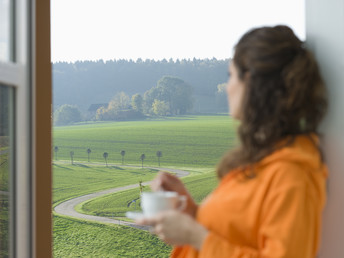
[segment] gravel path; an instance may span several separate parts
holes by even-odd
[[[83,219],[105,223],[109,223],[121,225],[125,225],[141,229],[147,230],[149,228],[146,226],[140,226],[134,223],[119,220],[110,218],[90,215],[79,213],[75,210],[75,206],[81,203],[94,198],[104,195],[138,187],[138,183],[126,186],[114,188],[98,192],[81,196],[61,203],[54,208],[54,211],[58,214],[76,218]],[[153,169],[162,170],[175,173],[179,177],[183,177],[189,174],[189,172],[184,171],[176,169],[164,168],[148,167]],[[147,182],[144,182],[143,185],[149,185],[151,181]]]

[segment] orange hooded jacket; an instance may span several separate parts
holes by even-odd
[[[254,166],[256,176],[252,179],[245,178],[239,171],[233,171],[224,177],[215,191],[204,200],[197,213],[197,221],[208,229],[209,233],[200,250],[196,250],[190,246],[175,247],[170,257],[239,258],[254,258],[259,257],[270,258],[315,258],[318,249],[321,231],[321,216],[326,198],[326,188],[327,168],[322,162],[317,146],[318,138],[312,134],[312,141],[309,136],[298,136],[292,144],[276,151]]]

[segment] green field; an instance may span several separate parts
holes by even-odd
[[[113,225],[108,225],[60,217],[54,215],[54,221],[53,236],[54,240],[53,253],[54,257],[64,258],[77,257],[97,257],[101,258],[114,257],[163,257],[168,257],[172,247],[167,246],[156,237],[147,232],[129,227]]]
[[[53,228],[54,250],[54,257],[139,257],[151,257],[158,254],[160,255],[155,257],[168,257],[170,252],[171,248],[163,243],[159,239],[147,232],[124,226],[110,225],[106,225],[73,219],[55,215]],[[105,189],[125,185],[138,183],[138,179],[145,181],[152,179],[156,174],[156,170],[137,168],[124,168],[99,166],[93,165],[86,166],[66,164],[62,165],[58,165],[54,164],[54,181],[53,198],[54,206],[62,201],[70,198]],[[126,206],[127,201],[139,196],[139,187],[92,200],[89,202],[92,206],[86,213],[102,216],[124,216],[124,212],[135,209],[135,205],[128,209]],[[214,173],[198,171],[193,171],[191,175],[183,179],[194,198],[199,202],[215,187],[217,180]],[[150,191],[147,185],[143,191]],[[102,202],[103,207],[98,206],[98,202]],[[136,210],[140,209],[138,204]]]
[[[128,201],[136,199],[139,197],[139,189],[133,189],[117,193],[111,194],[88,201],[80,205],[77,210],[82,213],[99,216],[112,217],[125,217],[125,212],[135,210],[140,210],[140,200],[138,200],[136,204],[131,204],[129,208],[127,206]],[[214,172],[199,175],[186,177],[183,181],[193,198],[199,203],[214,189],[218,182]],[[143,191],[149,191],[150,189],[148,187]]]
[[[8,158],[9,159],[7,151],[3,152],[5,153],[0,154],[0,191],[4,191],[0,193],[0,257],[8,257],[9,243],[8,239],[9,233],[9,221],[10,207],[9,196],[4,193],[9,191],[9,171],[10,171]]]
[[[158,164],[157,151],[162,151],[161,166],[213,167],[218,161],[225,151],[234,146],[236,142],[235,136],[236,124],[227,116],[219,116],[185,116],[177,118],[171,118],[164,120],[122,122],[94,123],[63,127],[55,127],[53,133],[53,144],[58,147],[58,151],[54,155],[53,159],[64,160],[70,160],[70,152],[74,151],[74,160],[88,161],[87,149],[91,148],[90,158],[90,162],[100,162],[104,163],[103,153],[107,151],[109,163],[122,164],[122,160],[121,151],[125,149],[124,164],[141,164],[140,158],[141,154],[145,154],[144,165],[157,166]]]
[[[195,116],[193,117],[170,118],[166,120],[123,122],[82,124],[73,126],[59,127],[54,127],[54,146],[58,146],[59,150],[53,156],[53,200],[54,206],[63,201],[78,196],[102,190],[151,180],[157,173],[157,169],[149,169],[148,166],[158,166],[156,154],[158,150],[162,151],[161,167],[174,167],[189,171],[192,173],[183,179],[193,197],[199,202],[216,186],[217,180],[213,170],[221,155],[235,144],[235,123],[226,116]],[[168,257],[171,248],[147,232],[124,226],[100,224],[63,217],[55,214],[53,227],[54,249],[54,257]],[[126,208],[127,202],[140,196],[137,188],[91,200],[78,207],[82,212],[104,216],[123,216],[127,210],[139,209],[139,205]],[[136,168],[122,166],[120,150],[125,150],[124,164],[136,165]],[[109,153],[108,167],[106,167],[103,156],[104,151]],[[146,156],[143,169],[139,157],[143,152]],[[70,151],[74,151],[74,163],[72,166],[69,155]],[[90,162],[85,151],[91,147]],[[57,153],[57,162],[54,158]],[[145,191],[150,189],[146,186]]]
[[[113,166],[107,166],[109,167],[102,166],[78,164],[71,165],[71,164],[55,163],[53,166],[53,202],[54,206],[62,201],[64,201],[79,196],[107,189],[138,183],[140,180],[144,181],[148,181],[154,178],[158,170],[156,170],[145,168],[124,168]]]
[[[9,165],[10,161],[9,160],[9,156],[7,152],[0,154],[0,191],[8,191],[9,189],[9,170],[10,172]]]

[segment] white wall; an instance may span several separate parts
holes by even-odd
[[[324,144],[326,159],[330,170],[328,190],[328,201],[324,212],[322,242],[319,258],[344,258],[344,0],[306,0],[306,40],[308,45],[314,52],[319,63],[324,78],[328,86],[330,99],[330,106],[329,113],[323,127],[326,136]]]

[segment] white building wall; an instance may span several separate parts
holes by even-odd
[[[323,76],[328,86],[330,99],[330,109],[326,120],[323,126],[323,130],[325,134],[325,139],[324,143],[326,159],[330,170],[328,189],[328,201],[324,212],[322,242],[319,258],[344,258],[344,0],[306,0],[306,40],[309,47],[313,50],[320,65]]]

